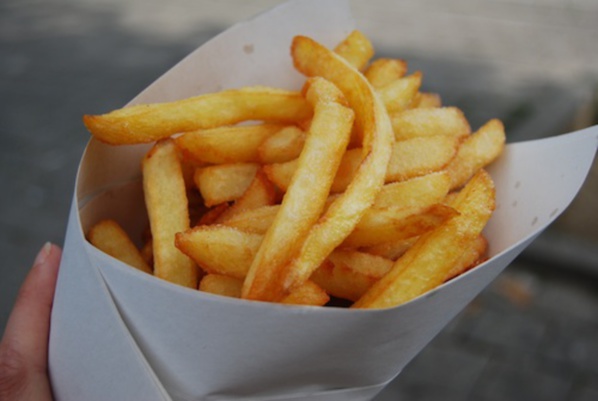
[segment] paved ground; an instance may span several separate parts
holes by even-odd
[[[6,0],[0,3],[0,94],[0,253],[5,260],[0,269],[0,327],[4,326],[17,289],[37,249],[47,240],[62,243],[77,164],[88,137],[81,123],[81,114],[100,112],[122,105],[188,52],[232,23],[256,13],[277,1],[204,1],[80,0]],[[598,399],[598,214],[595,210],[598,194],[598,170],[596,162],[591,177],[570,210],[439,336],[377,400],[405,399],[434,400],[567,400],[586,401]],[[387,1],[353,3],[362,28],[372,37],[381,55],[406,57],[412,67],[424,71],[427,89],[441,93],[446,103],[461,106],[474,127],[493,116],[504,119],[511,141],[553,135],[596,122],[595,98],[598,85],[598,5],[592,1],[523,0]]]

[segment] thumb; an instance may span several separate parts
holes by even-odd
[[[60,248],[47,242],[42,248],[36,258],[33,266],[26,278],[20,290],[8,321],[0,347],[0,399],[32,399],[47,400],[51,399],[51,393],[47,375],[47,358],[51,308],[55,289],[61,253]]]

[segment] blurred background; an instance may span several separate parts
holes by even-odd
[[[78,161],[89,137],[80,120],[84,113],[102,113],[123,105],[185,55],[231,25],[282,2],[271,0],[247,1],[68,0],[3,0],[0,5],[0,252],[4,261],[0,266],[0,326],[3,330],[19,286],[40,246],[47,240],[62,244]],[[380,0],[374,2],[351,1],[358,25],[372,40],[379,56],[406,58],[411,70],[422,70],[425,90],[440,93],[445,104],[458,106],[464,111],[474,129],[493,116],[504,120],[510,142],[553,136],[598,123],[598,2],[591,0],[408,0],[402,1]],[[486,290],[437,337],[376,400],[563,400],[586,401],[598,399],[598,168],[596,161],[584,187],[569,209]]]

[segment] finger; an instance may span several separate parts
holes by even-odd
[[[33,266],[20,289],[13,309],[7,323],[2,343],[22,358],[24,363],[30,368],[38,372],[45,372],[47,367],[47,352],[51,310],[61,254],[61,249],[47,242],[42,248],[36,258]]]

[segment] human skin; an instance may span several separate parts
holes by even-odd
[[[35,259],[32,267],[20,289],[0,343],[0,400],[20,401],[29,400],[48,401],[53,399],[47,369],[48,343],[49,336],[51,311],[62,250],[56,245],[46,243],[41,249]]]

